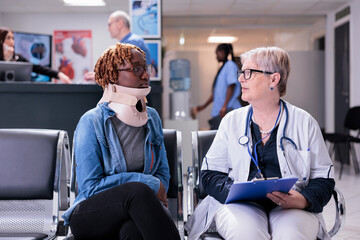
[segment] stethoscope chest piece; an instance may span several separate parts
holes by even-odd
[[[238,141],[240,145],[246,145],[249,141],[249,137],[245,135],[246,136],[241,136]]]

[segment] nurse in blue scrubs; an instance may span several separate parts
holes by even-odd
[[[208,121],[211,129],[212,130],[218,129],[221,120],[225,115],[228,112],[234,109],[240,108],[241,104],[238,98],[239,98],[241,88],[240,84],[237,80],[237,73],[238,67],[234,60],[233,48],[231,44],[223,43],[218,45],[215,52],[218,62],[222,64],[217,73],[214,80],[212,88],[212,94],[204,104],[196,107],[194,112],[199,112],[206,108],[209,104],[213,103],[213,106],[211,114],[212,118]],[[228,55],[231,54],[231,60],[228,60]]]

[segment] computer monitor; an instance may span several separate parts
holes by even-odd
[[[0,61],[0,81],[9,82],[30,82],[31,80],[31,74],[33,66],[33,64],[32,63],[24,62],[16,62],[4,61]]]
[[[15,48],[15,53],[20,54],[24,57],[29,61],[33,63],[51,68],[52,36],[47,34],[30,33],[20,32],[14,32]],[[50,82],[51,78],[47,76],[39,74],[32,73],[32,80],[38,82]]]

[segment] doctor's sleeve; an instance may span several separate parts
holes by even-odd
[[[216,171],[205,170],[201,171],[201,178],[203,186],[205,190],[208,194],[209,195],[213,197],[220,202],[224,204],[229,192],[231,187],[233,183],[233,179],[229,178],[227,174],[220,172]]]

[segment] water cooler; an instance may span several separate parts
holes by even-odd
[[[182,133],[183,166],[183,173],[185,174],[189,168],[187,167],[192,165],[192,150],[191,131],[195,131],[198,130],[198,120],[190,118],[190,88],[191,84],[190,75],[190,61],[186,59],[176,59],[169,62],[170,78],[169,84],[170,88],[169,99],[170,97],[170,106],[169,119],[165,119],[164,123],[164,127],[170,129],[176,129]],[[189,191],[183,191],[184,199],[188,199],[187,196],[192,194],[191,188],[193,179],[187,181],[183,181],[184,189],[188,189],[189,185]],[[187,221],[188,210],[192,209],[191,206],[191,202],[183,201],[184,220]]]
[[[174,120],[185,120],[190,119],[190,114],[189,97],[190,99],[189,90],[191,85],[190,82],[190,61],[186,59],[176,59],[170,61],[170,88],[174,91],[170,95],[170,118]]]

